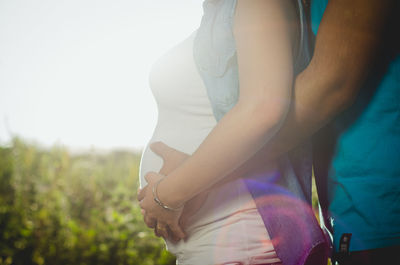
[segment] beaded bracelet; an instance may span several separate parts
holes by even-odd
[[[177,211],[181,210],[183,206],[181,206],[177,208],[173,208],[166,205],[162,202],[161,201],[158,197],[157,189],[159,184],[163,179],[164,178],[161,178],[155,183],[152,190],[153,194],[153,198],[156,203],[164,209],[166,210],[173,211]]]

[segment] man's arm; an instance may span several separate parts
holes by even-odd
[[[295,80],[294,102],[282,127],[272,140],[251,159],[236,170],[229,179],[239,177],[256,170],[265,163],[266,158],[274,158],[294,148],[311,137],[316,132],[353,103],[367,75],[370,71],[383,40],[385,30],[396,0],[373,0],[369,1],[361,0],[330,0],[323,16],[316,38],[315,48],[313,57],[309,65]]]
[[[294,101],[281,128],[269,142],[249,160],[219,182],[221,184],[236,178],[262,170],[267,159],[273,159],[294,148],[311,137],[316,132],[353,103],[363,82],[371,69],[375,58],[382,44],[383,35],[396,0],[372,0],[368,1],[362,0],[330,0],[324,14],[317,34],[313,58],[307,68],[296,77],[294,92]],[[180,152],[164,146],[164,152],[158,153],[163,157],[166,164],[176,164],[165,150]]]

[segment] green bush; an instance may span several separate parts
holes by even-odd
[[[0,147],[0,265],[6,264],[25,265],[35,264],[61,265],[65,264],[80,265],[126,264],[149,265],[156,264],[164,265],[175,264],[175,258],[165,250],[163,242],[154,236],[152,230],[145,228],[136,198],[138,179],[139,155],[131,152],[117,151],[105,154],[90,152],[83,154],[71,154],[64,148],[56,146],[49,150],[15,139],[10,147]],[[318,205],[314,186],[313,197],[313,205]]]
[[[139,154],[122,151],[103,154],[92,152],[81,154],[71,154],[63,147],[54,147],[49,150],[15,139],[10,147],[0,147],[0,265],[5,264],[27,265],[32,264],[48,264],[53,265],[71,264],[75,265],[130,264],[150,265],[155,264],[175,264],[175,258],[165,251],[163,242],[154,236],[151,230],[145,228],[136,199],[138,180]]]

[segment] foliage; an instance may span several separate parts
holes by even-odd
[[[153,235],[153,231],[145,228],[136,199],[139,159],[139,155],[131,152],[117,151],[105,154],[90,152],[82,154],[72,154],[62,147],[56,146],[49,150],[15,139],[10,147],[0,147],[0,265],[7,264],[24,265],[37,264],[62,265],[66,264],[81,265],[125,264],[150,265],[175,265],[175,258],[165,250],[164,243]],[[313,196],[313,205],[318,204],[314,185]]]
[[[154,236],[151,230],[145,228],[136,199],[139,159],[138,154],[122,151],[117,151],[105,154],[90,152],[83,154],[72,154],[62,147],[57,146],[49,150],[15,139],[10,147],[0,148],[0,265],[5,264],[27,265],[32,264],[40,265],[45,264],[55,265],[72,264],[76,265],[129,264],[149,265],[156,264],[174,264],[176,259],[165,251],[163,242]]]

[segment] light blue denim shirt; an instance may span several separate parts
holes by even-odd
[[[327,244],[325,236],[320,228],[311,208],[311,170],[312,162],[309,144],[306,144],[279,158],[279,171],[250,177],[245,179],[246,184],[255,201],[267,229],[272,239],[277,255],[285,265],[304,264],[311,252],[319,247],[322,259],[326,258],[325,248]],[[239,79],[235,40],[233,33],[233,23],[237,0],[205,0],[203,4],[204,14],[194,42],[193,54],[199,72],[207,89],[208,94],[215,117],[219,120],[236,104],[239,96]],[[301,0],[294,0],[300,17],[302,31],[300,45],[295,62],[294,71],[298,72],[305,67],[309,60],[309,55],[307,41],[305,19]]]
[[[239,96],[239,84],[235,42],[232,29],[233,23],[233,18],[237,0],[222,1],[216,0],[207,0],[203,2],[204,14],[194,42],[194,57],[200,73],[206,86],[215,117],[219,121],[236,103]]]

